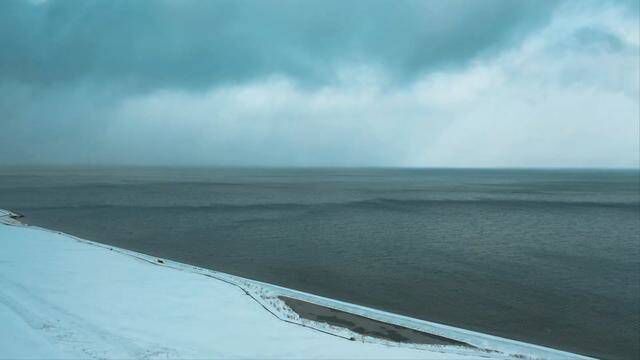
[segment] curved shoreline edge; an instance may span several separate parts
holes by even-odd
[[[481,333],[365,307],[279,286],[198,267],[166,259],[162,259],[144,254],[84,239],[68,234],[40,227],[23,224],[18,220],[21,215],[11,211],[0,209],[0,223],[11,226],[24,227],[61,235],[79,242],[127,255],[154,265],[204,276],[230,284],[240,289],[271,314],[280,320],[309,328],[334,336],[357,341],[377,343],[392,347],[405,347],[461,355],[478,355],[478,349],[488,356],[495,355],[499,357],[510,356],[535,359],[590,359],[589,357],[541,346]],[[286,297],[382,322],[450,339],[471,345],[473,350],[457,346],[421,345],[394,342],[355,334],[347,329],[304,319],[284,304],[280,297]]]

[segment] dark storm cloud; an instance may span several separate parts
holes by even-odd
[[[203,88],[222,83],[246,81],[272,74],[286,75],[304,84],[331,81],[335,67],[350,63],[366,64],[379,67],[395,79],[406,80],[434,68],[459,65],[486,51],[495,50],[544,21],[556,3],[552,1],[382,1],[378,0],[348,1],[255,1],[227,0],[211,1],[181,0],[134,1],[120,0],[31,2],[23,0],[2,0],[0,4],[0,80],[43,85],[78,82],[122,83],[141,88]]]
[[[633,1],[398,0],[337,1],[333,0],[201,0],[0,0],[0,164],[289,165],[479,166],[638,166],[639,61],[638,1]]]

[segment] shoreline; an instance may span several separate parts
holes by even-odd
[[[277,297],[302,318],[308,320],[327,324],[348,329],[360,335],[391,341],[399,343],[454,346],[473,348],[475,347],[460,341],[419,331],[396,325],[386,323],[361,316],[299,300],[283,296]]]
[[[276,317],[281,320],[345,339],[382,344],[393,347],[407,347],[417,349],[433,350],[438,347],[463,351],[458,354],[463,356],[465,345],[471,348],[479,349],[487,355],[491,354],[532,358],[589,358],[585,356],[494,336],[412,318],[318,296],[215,271],[155,257],[91,241],[53,230],[22,224],[18,219],[23,215],[0,209],[0,221],[6,225],[35,229],[64,236],[73,240],[130,256],[154,265],[205,276],[236,286]],[[427,342],[420,344],[373,337],[360,333],[330,323],[311,320],[298,313],[290,306],[294,301],[305,308],[342,314],[351,320],[358,319],[365,322],[389,325],[390,327],[401,328],[408,333],[415,332],[437,339],[450,341],[440,341],[448,345],[443,347],[441,343]],[[289,304],[284,299],[290,299]]]

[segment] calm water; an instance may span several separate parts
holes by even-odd
[[[640,351],[640,181],[638,171],[450,170],[348,169],[288,169],[82,168],[36,169],[0,168],[0,207],[24,213],[27,222],[68,232],[82,237],[238,275],[421,318],[590,355],[612,358],[637,358]]]

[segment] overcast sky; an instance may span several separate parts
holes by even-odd
[[[640,167],[640,26],[638,1],[455,1],[401,1],[351,0],[286,1],[107,0],[103,1],[1,0],[0,9],[0,164],[83,164],[343,166],[562,167]]]

